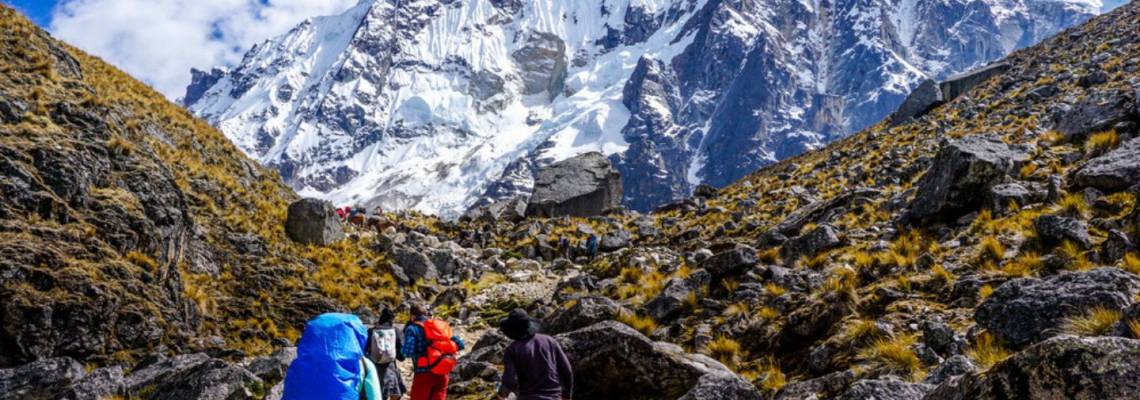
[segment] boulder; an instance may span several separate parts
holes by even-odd
[[[903,400],[920,399],[935,386],[919,383],[906,382],[898,380],[876,379],[865,379],[854,382],[847,391],[837,398],[837,400],[863,400],[867,399],[884,400]]]
[[[683,309],[690,296],[700,297],[702,292],[709,284],[711,280],[711,274],[705,270],[699,269],[691,272],[689,276],[684,278],[671,278],[661,293],[648,302],[644,306],[647,315],[658,321],[665,321],[677,316]]]
[[[553,334],[563,333],[587,327],[596,323],[617,318],[624,308],[609,298],[601,296],[591,295],[578,298],[571,307],[555,312],[544,325],[544,331]]]
[[[297,356],[297,351],[296,347],[286,347],[277,350],[267,356],[258,357],[251,360],[245,368],[264,382],[278,382],[283,380],[288,367]]]
[[[506,348],[512,341],[497,329],[492,329],[485,332],[476,342],[469,352],[460,358],[474,361],[496,363],[502,362],[504,352]]]
[[[968,374],[977,370],[977,366],[967,357],[963,355],[954,355],[941,363],[923,380],[923,384],[938,385],[950,379]]]
[[[609,160],[600,153],[590,152],[552,164],[539,170],[534,186],[534,191],[529,201],[526,213],[527,217],[548,217],[571,216],[586,217],[599,215],[609,210],[619,208],[622,197],[622,187],[620,174],[611,165]]]
[[[318,199],[307,198],[293,202],[288,208],[288,213],[285,228],[287,235],[294,241],[305,244],[328,245],[344,238],[343,226],[332,204]]]
[[[942,97],[944,101],[950,101],[967,92],[975,86],[993,77],[1004,73],[1009,70],[1011,66],[1007,63],[1003,62],[997,62],[978,69],[956,74],[949,77],[938,85],[942,93]]]
[[[626,230],[618,228],[602,236],[599,242],[599,250],[603,252],[611,252],[630,246],[631,234]]]
[[[890,120],[892,126],[904,123],[912,119],[923,115],[930,110],[944,102],[941,90],[936,81],[928,79],[920,83],[906,98],[896,111],[891,115]]]
[[[439,278],[439,272],[432,260],[426,255],[412,248],[402,246],[395,248],[392,254],[395,262],[412,282],[421,279],[429,280]]]
[[[575,399],[627,399],[631,398],[674,399],[684,396],[697,387],[702,377],[710,373],[730,376],[735,375],[722,364],[704,355],[686,353],[681,347],[669,343],[653,341],[634,329],[615,321],[606,321],[581,329],[560,335],[556,337],[570,360],[575,372]]]
[[[1110,88],[1101,90],[1088,90],[1078,103],[1061,110],[1054,116],[1055,124],[1054,129],[1064,134],[1066,138],[1083,138],[1092,133],[1112,129],[1116,124],[1136,117],[1131,116],[1135,103],[1134,99],[1129,98],[1129,94],[1117,89]]]
[[[827,374],[819,377],[791,383],[781,388],[776,394],[774,400],[801,400],[824,399],[835,398],[845,391],[855,379],[855,373],[849,370],[845,370]]]
[[[162,399],[179,400],[221,400],[252,397],[251,388],[263,385],[262,381],[247,370],[219,359],[211,358],[203,354],[188,354],[161,360],[141,367],[127,376],[124,382],[128,397],[152,400]]]
[[[917,192],[903,218],[905,222],[916,223],[931,221],[953,221],[962,215],[975,210],[986,202],[986,196],[978,196],[989,192],[993,186],[1003,182],[1011,171],[1030,157],[1025,150],[1009,146],[996,137],[980,136],[968,136],[961,139],[944,143],[927,171],[917,183]]]
[[[696,186],[693,191],[693,196],[701,198],[710,199],[716,198],[718,191],[719,190],[710,185],[702,183]]]
[[[1032,400],[1061,399],[1136,399],[1140,393],[1140,341],[1113,337],[1085,337],[1061,336],[1032,346],[995,365],[987,371],[968,374],[959,379],[947,380],[926,396],[924,400],[975,400],[1020,399]]]
[[[122,366],[112,366],[93,370],[64,390],[58,397],[59,400],[100,400],[110,398],[123,391],[123,386],[124,372]]]
[[[68,386],[82,378],[86,374],[83,365],[76,360],[66,357],[58,357],[38,360],[15,368],[0,369],[0,399],[31,399],[54,399],[60,396],[61,392]]]
[[[506,200],[502,200],[489,204],[473,207],[467,210],[460,219],[467,221],[478,221],[490,223],[494,223],[498,221],[515,222],[521,221],[525,218],[526,212],[527,202],[524,197],[516,197]]]
[[[1118,148],[1091,160],[1077,169],[1073,177],[1073,183],[1078,187],[1090,187],[1109,192],[1119,191],[1140,184],[1140,136],[1126,142]]]
[[[1039,237],[1047,244],[1054,245],[1067,241],[1073,242],[1085,249],[1091,248],[1092,241],[1088,233],[1088,228],[1084,222],[1073,218],[1055,215],[1041,215],[1035,219],[1034,224],[1035,229]]]
[[[782,256],[786,265],[790,265],[802,257],[811,257],[823,251],[839,246],[841,242],[834,228],[829,225],[821,225],[799,236],[785,242],[781,249]]]
[[[1015,347],[1022,347],[1040,341],[1057,334],[1056,330],[1064,323],[1065,318],[1082,313],[1094,307],[1101,306],[1116,310],[1120,310],[1132,303],[1140,289],[1140,278],[1116,268],[1101,268],[1086,272],[1070,272],[1044,278],[1023,278],[1011,280],[1003,284],[976,309],[974,318],[980,325]]]
[[[741,273],[753,267],[757,264],[757,253],[755,249],[749,246],[741,244],[736,244],[732,248],[720,252],[702,261],[698,265],[699,268],[707,271],[715,278],[727,276]]]
[[[725,400],[759,400],[766,397],[753,385],[735,374],[714,372],[703,375],[692,389],[677,400],[704,400],[708,399]]]

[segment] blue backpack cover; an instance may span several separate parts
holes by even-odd
[[[363,375],[361,359],[364,355],[367,337],[367,331],[359,318],[355,315],[338,313],[327,313],[318,316],[308,322],[297,347],[297,358],[290,364],[285,379],[283,400],[356,400],[360,398],[358,386]]]

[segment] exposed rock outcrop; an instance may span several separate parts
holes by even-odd
[[[1126,142],[1116,149],[1108,153],[1090,160],[1076,171],[1074,175],[1074,184],[1080,187],[1091,187],[1110,192],[1121,190],[1140,184],[1140,138],[1135,138]]]
[[[609,160],[601,154],[596,152],[584,154],[555,163],[539,170],[534,189],[527,208],[527,217],[555,217],[567,215],[580,217],[599,215],[607,211],[619,208],[622,196],[622,187],[620,175],[610,164]]]
[[[984,136],[970,136],[944,143],[932,163],[930,168],[917,183],[917,192],[903,219],[912,223],[936,220],[950,221],[985,204],[985,196],[979,196],[990,192],[991,187],[1002,182],[1012,170],[1029,158],[1029,154],[1023,149],[1008,145],[996,138]]]
[[[292,240],[306,244],[328,245],[344,238],[343,226],[333,206],[330,202],[309,198],[296,201],[289,206],[285,227],[286,232]]]
[[[1113,310],[1121,310],[1135,301],[1136,294],[1140,292],[1140,277],[1115,268],[1103,268],[1085,272],[1072,272],[1044,278],[1024,278],[1011,280],[999,287],[976,309],[975,318],[979,324],[1013,346],[1022,347],[1058,334],[1057,330],[1067,317],[1084,313],[1094,307],[1103,307]]]

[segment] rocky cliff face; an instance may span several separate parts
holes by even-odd
[[[241,64],[229,71],[196,72],[183,103],[219,128],[250,156],[275,169],[299,192],[344,203],[410,208],[454,217],[483,198],[504,198],[529,193],[537,167],[584,152],[599,151],[610,156],[624,176],[625,205],[643,211],[690,194],[697,183],[725,186],[751,171],[871,125],[895,109],[922,78],[939,78],[979,66],[1084,20],[1098,11],[1097,5],[1073,1],[848,1],[828,2],[725,0],[608,0],[600,2],[543,2],[366,0],[340,15],[313,19],[250,50]]]

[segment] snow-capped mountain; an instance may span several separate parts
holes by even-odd
[[[536,167],[590,150],[607,153],[623,174],[626,206],[644,210],[688,194],[699,182],[721,187],[762,166],[875,123],[895,109],[909,91],[924,78],[937,78],[976,67],[1092,17],[1102,6],[1095,0],[365,0],[342,14],[310,19],[283,35],[255,46],[233,70],[196,71],[183,101],[194,112],[219,127],[247,154],[274,168],[304,195],[325,197],[339,204],[356,203],[455,215],[478,201],[528,193]]]

